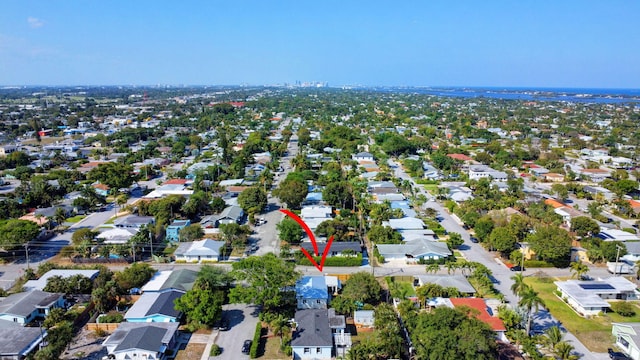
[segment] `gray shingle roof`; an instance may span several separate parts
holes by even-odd
[[[0,302],[0,314],[8,314],[17,315],[22,317],[26,317],[30,314],[37,308],[45,308],[50,306],[58,300],[63,294],[46,292],[38,290],[34,290],[34,291],[12,294]]]
[[[160,290],[171,289],[175,289],[185,291],[185,292],[191,290],[193,287],[196,279],[198,275],[197,271],[186,269],[180,269],[172,272],[166,282],[161,286]]]
[[[308,310],[300,310],[296,312],[295,317],[297,328],[292,339],[291,346],[333,346],[333,342],[327,311],[326,309],[310,309]]]
[[[24,327],[17,325],[18,326],[5,328],[0,326],[0,357],[22,354],[26,354],[32,346],[36,346],[39,342],[38,340],[42,334],[40,329],[36,327]],[[45,330],[42,331],[46,334]]]
[[[144,293],[133,305],[125,315],[125,319],[133,319],[142,318],[155,315],[162,315],[176,318],[180,316],[180,312],[174,308],[174,300],[182,296],[183,292],[170,290],[160,293]]]

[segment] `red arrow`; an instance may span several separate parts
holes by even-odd
[[[299,217],[294,213],[290,211],[285,209],[279,210],[286,215],[289,216],[298,223],[309,237],[312,243],[316,257],[319,255],[316,241],[315,237],[313,233],[306,223]],[[317,269],[321,272],[330,247],[334,238],[333,234],[328,240],[327,244],[323,252],[321,259],[320,264],[317,263],[311,254],[308,253],[305,249],[301,247],[301,250],[303,253]]]

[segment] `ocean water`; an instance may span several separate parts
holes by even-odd
[[[640,103],[640,89],[587,89],[553,88],[501,88],[497,87],[491,88],[455,88],[443,87],[415,88],[394,87],[392,88],[378,88],[377,91],[415,93],[446,97],[475,98],[482,98],[512,100],[537,101],[552,101],[586,103],[608,103],[612,104],[633,103]]]

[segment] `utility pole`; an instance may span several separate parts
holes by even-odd
[[[134,263],[136,262],[135,249],[136,244],[134,241],[132,244],[133,261]]]
[[[617,253],[616,257],[616,261],[614,271],[614,276],[618,276],[618,270],[619,254],[622,247],[618,245],[616,245]]]
[[[28,248],[28,243],[25,243],[24,245],[25,249],[26,259],[27,264],[27,268],[30,269],[29,257]]]
[[[151,248],[151,260],[153,263],[154,258],[153,245],[153,235],[151,231],[149,231],[150,244]]]

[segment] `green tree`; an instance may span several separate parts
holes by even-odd
[[[352,208],[353,204],[353,196],[350,185],[347,181],[339,181],[337,182],[333,182],[328,184],[323,191],[323,200],[332,206],[342,209],[347,208]]]
[[[143,263],[133,263],[131,266],[127,267],[122,271],[115,274],[114,276],[116,280],[118,285],[121,289],[128,290],[134,288],[138,288],[142,286],[151,279],[156,270],[152,268],[149,264]]]
[[[223,239],[234,248],[240,248],[245,247],[248,239],[248,236],[251,232],[250,228],[246,225],[240,225],[234,222],[235,223],[223,224],[219,226]]]
[[[203,325],[212,326],[216,321],[220,319],[222,312],[222,304],[224,303],[225,295],[224,291],[212,289],[208,287],[206,282],[197,282],[192,289],[188,291],[183,295],[175,300],[175,309],[184,313],[189,324],[199,326]]]
[[[402,238],[401,234],[394,230],[390,227],[379,225],[373,225],[367,234],[368,239],[372,242],[379,244],[398,244],[402,243]]]
[[[489,237],[489,241],[488,242],[491,248],[504,254],[508,253],[513,250],[517,242],[517,238],[510,228],[506,227],[495,227],[492,231]]]
[[[182,242],[188,242],[200,240],[204,235],[204,231],[200,225],[201,224],[191,224],[179,230],[179,240]]]
[[[483,242],[488,240],[489,236],[493,230],[494,226],[494,221],[488,216],[483,216],[476,221],[474,229],[476,236]]]
[[[73,244],[78,245],[86,241],[92,241],[100,234],[96,231],[94,231],[89,228],[80,228],[73,233],[71,239]]]
[[[37,237],[40,233],[40,228],[36,223],[27,220],[13,219],[7,220],[0,220],[0,246],[5,250],[10,251],[22,247],[22,245],[31,241]]]
[[[590,218],[586,216],[579,216],[571,220],[571,231],[576,232],[577,235],[583,237],[593,236],[597,235],[600,231],[600,227],[597,222]]]
[[[519,301],[517,305],[525,308],[527,312],[527,316],[526,333],[529,334],[531,329],[532,319],[533,321],[534,309],[536,313],[542,305],[544,307],[544,302],[532,288],[528,287],[521,292]]]
[[[294,220],[286,216],[276,227],[279,233],[279,238],[285,241],[290,244],[299,244],[303,236],[303,232],[301,226]]]
[[[254,186],[246,189],[238,196],[238,203],[243,209],[246,213],[250,214],[254,214],[259,213],[265,209],[267,205],[267,196],[265,192],[262,188]]]
[[[308,188],[306,183],[304,180],[297,178],[289,178],[289,177],[281,182],[278,188],[273,192],[275,196],[285,203],[286,203],[287,207],[292,209],[299,208],[301,203],[303,202],[306,197],[308,193]]]
[[[573,277],[577,277],[580,279],[589,271],[589,267],[585,264],[580,261],[574,261],[576,262],[572,262],[570,266],[570,270],[572,274],[572,279]]]
[[[494,333],[488,325],[475,318],[472,310],[453,309],[439,306],[430,313],[420,313],[416,320],[416,326],[410,331],[412,340],[416,351],[416,357],[420,359],[444,360],[455,359],[471,359],[492,360],[498,358]]]
[[[560,228],[545,225],[541,225],[535,228],[534,233],[528,235],[527,240],[537,257],[542,260],[561,266],[566,266],[570,259],[570,255],[572,240],[568,232]]]
[[[133,167],[124,163],[114,162],[107,162],[98,165],[97,167],[93,169],[87,174],[87,178],[93,181],[97,181],[108,186],[115,191],[122,188],[127,188],[131,186],[135,179],[133,175]]]
[[[288,289],[293,287],[300,274],[295,271],[293,263],[287,262],[277,257],[272,253],[268,253],[262,256],[252,256],[241,260],[232,264],[232,276],[238,281],[246,282],[247,285],[237,286],[230,290],[229,297],[232,302],[252,303],[263,307],[265,311],[270,312],[293,301],[292,294]]]
[[[367,272],[356,272],[351,275],[345,284],[341,295],[346,299],[363,303],[375,304],[379,303],[381,291],[382,290],[380,285],[373,275]]]
[[[456,249],[460,247],[460,246],[464,244],[464,241],[459,233],[449,233],[449,237],[446,241],[447,245],[450,249]]]
[[[551,187],[551,191],[555,194],[556,194],[558,198],[562,201],[568,197],[568,191],[566,187],[562,184],[553,184]]]

